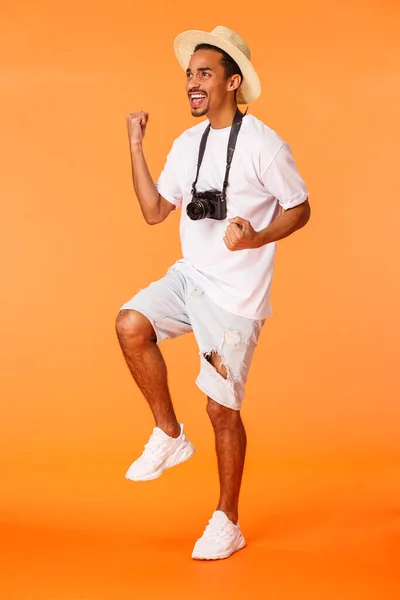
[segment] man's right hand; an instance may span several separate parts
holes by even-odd
[[[149,117],[149,113],[142,111],[138,111],[140,112],[132,113],[127,115],[127,122],[129,138],[131,146],[134,145],[141,144],[145,135],[146,128]]]

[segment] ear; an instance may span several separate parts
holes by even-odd
[[[230,82],[228,88],[229,91],[233,91],[238,89],[240,86],[241,82],[241,78],[239,74],[236,74],[231,77]]]

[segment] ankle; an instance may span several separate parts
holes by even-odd
[[[219,505],[217,509],[225,513],[230,520],[230,521],[236,525],[237,525],[238,521],[238,512],[236,511],[232,511],[227,509],[221,508]]]
[[[175,438],[179,437],[181,433],[181,428],[178,422],[174,424],[159,422],[161,423],[156,423],[156,426],[169,436]]]

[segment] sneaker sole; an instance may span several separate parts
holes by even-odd
[[[195,450],[191,442],[187,441],[183,447],[178,447],[172,455],[166,459],[164,463],[160,466],[158,470],[146,476],[139,477],[124,475],[128,480],[135,481],[148,481],[153,480],[158,478],[168,469],[183,463],[190,459],[194,455]]]
[[[228,558],[233,554],[238,551],[239,551],[245,547],[246,547],[246,543],[244,537],[242,537],[242,539],[237,548],[226,552],[217,556],[207,556],[200,554],[195,554],[197,555],[192,554],[192,558],[195,560],[201,560],[205,561],[210,560],[208,561],[215,560],[220,560]]]

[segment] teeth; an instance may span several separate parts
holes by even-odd
[[[190,97],[193,99],[202,99],[206,96],[202,95],[194,94]]]

